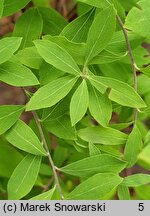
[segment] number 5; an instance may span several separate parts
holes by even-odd
[[[139,211],[143,211],[144,209],[144,203],[139,203],[139,208],[138,209]]]

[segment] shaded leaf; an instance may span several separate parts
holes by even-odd
[[[38,10],[41,16],[42,16],[43,22],[43,33],[45,34],[49,34],[54,36],[55,35],[59,35],[63,29],[67,24],[68,23],[63,16],[60,15],[57,11],[52,8],[38,7]]]
[[[74,127],[72,127],[69,116],[65,115],[64,115],[60,117],[50,121],[46,121],[45,120],[44,125],[47,129],[49,131],[59,137],[65,139],[71,140],[75,140],[76,138],[76,131]]]
[[[3,13],[4,5],[4,0],[1,0],[0,3],[0,20],[1,18]]]
[[[18,164],[23,158],[22,156],[16,149],[9,145],[9,143],[4,142],[3,143],[1,139],[0,148],[1,153],[0,156],[0,177],[10,178],[10,177],[12,174],[14,170]]]
[[[40,38],[41,32],[42,34],[42,29],[43,23],[42,19],[37,9],[35,8],[31,8],[24,12],[18,19],[16,23],[14,28],[13,35],[16,36],[23,37],[22,43],[20,49],[22,49],[26,47],[32,46],[33,44],[33,40]]]
[[[82,42],[86,42],[88,31],[89,33],[89,29],[93,21],[95,13],[95,9],[92,9],[90,10],[84,14],[80,16],[74,20],[65,27],[61,33],[61,35],[66,37],[67,38],[71,41],[80,43]]]
[[[52,107],[44,109],[42,114],[42,118],[41,120],[42,122],[47,121],[45,122],[51,121],[58,118],[62,116],[67,112],[69,108],[70,98],[68,95],[67,97],[66,97],[62,100],[60,100],[57,104]]]
[[[50,189],[50,190],[40,194],[36,196],[31,198],[30,200],[51,200],[53,196],[54,192],[56,188],[55,186],[54,188]]]
[[[44,61],[43,61],[40,67],[39,72],[40,79],[40,83],[42,86],[47,84],[56,79],[63,76],[65,73],[65,72],[60,70],[49,64]]]
[[[41,161],[41,157],[37,156],[34,156],[29,154],[21,161],[14,171],[10,179],[9,180],[7,188],[8,190],[8,199],[13,200],[21,199],[23,197],[29,193],[34,185],[36,181],[40,167]]]
[[[19,120],[18,120],[16,124],[6,133],[5,137],[8,141],[9,142],[16,147],[24,151],[28,152],[32,154],[45,156],[47,155],[46,152],[43,147],[38,138],[29,126],[24,123],[23,121]]]
[[[1,105],[0,108],[0,135],[4,133],[10,128],[11,128],[14,123],[15,125],[15,123],[19,118],[19,117],[23,111],[24,107],[25,106],[17,105]]]

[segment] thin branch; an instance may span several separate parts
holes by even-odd
[[[117,15],[116,17],[118,21],[118,22],[120,25],[124,34],[125,39],[127,48],[129,55],[132,67],[133,75],[133,81],[134,89],[137,93],[137,84],[136,69],[136,64],[134,60],[134,58],[132,52],[131,46],[128,38],[128,33],[126,29],[125,30],[124,25],[120,17]],[[137,111],[138,113],[137,109],[134,109],[134,118],[133,116],[134,125],[136,124],[137,116]]]
[[[54,176],[52,176],[51,180],[50,178],[46,185],[43,186],[43,192],[42,190],[43,193],[47,191],[48,191],[48,190],[52,183],[54,179]]]
[[[83,65],[82,74],[82,79],[85,79],[86,77],[86,65]]]
[[[41,137],[43,144],[48,156],[49,162],[52,168],[53,172],[56,185],[57,188],[61,199],[63,199],[63,196],[59,182],[58,177],[56,170],[56,168],[53,161],[50,153],[48,147],[44,134],[42,129],[41,124],[37,115],[36,112],[32,112],[36,123]]]

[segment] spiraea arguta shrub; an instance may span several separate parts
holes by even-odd
[[[8,199],[88,199],[149,199],[150,167],[150,79],[149,53],[143,44],[148,44],[150,37],[149,21],[150,17],[150,0],[134,0],[127,1],[121,0],[78,0],[72,4],[77,4],[77,17],[70,22],[49,6],[48,1],[12,0],[0,0],[0,18],[10,16],[24,8],[16,21],[12,32],[3,36],[0,41],[0,81],[22,89],[26,98],[24,103],[15,105],[0,105],[0,198],[5,199],[8,194]],[[20,118],[22,113],[31,111],[33,117],[28,125]],[[29,90],[34,87],[34,93]]]

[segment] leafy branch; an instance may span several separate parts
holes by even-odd
[[[54,163],[49,150],[48,147],[43,131],[41,125],[40,121],[36,112],[32,112],[36,123],[41,137],[43,144],[47,153],[50,165],[51,165],[54,176],[55,181],[56,185],[57,188],[61,199],[63,199],[63,196],[62,191],[60,186],[58,177]]]
[[[131,63],[132,67],[133,77],[133,83],[134,89],[137,93],[137,83],[136,70],[137,66],[136,68],[136,62],[135,64],[134,58],[132,52],[131,46],[128,38],[128,33],[126,29],[125,27],[124,29],[124,25],[120,17],[117,15],[116,17],[118,21],[118,22],[120,25],[124,34],[126,44],[127,48]],[[138,110],[136,109],[134,109],[134,118],[133,116],[134,126],[136,123]]]

